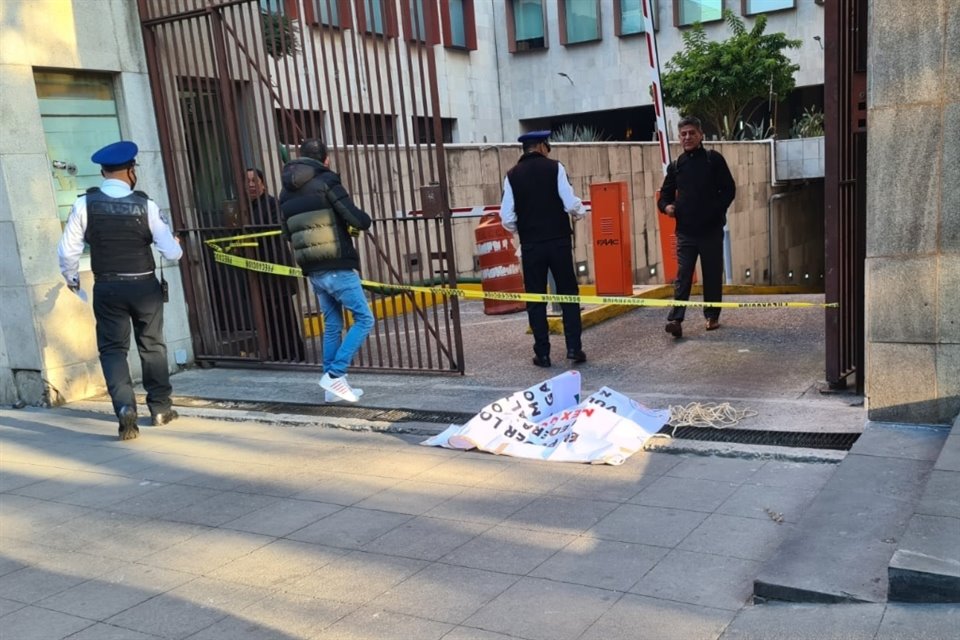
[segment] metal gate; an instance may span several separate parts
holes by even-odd
[[[863,393],[864,335],[864,276],[866,220],[866,155],[867,131],[866,90],[867,60],[867,0],[837,0],[826,4],[824,20],[825,35],[825,94],[824,98],[826,149],[825,178],[825,227],[826,299],[831,302],[839,302],[839,308],[826,309],[826,380],[832,388],[846,388],[850,376],[855,374],[857,392]]]
[[[322,324],[317,302],[306,280],[242,270],[215,262],[205,240],[275,230],[280,221],[273,204],[257,195],[256,171],[262,172],[267,194],[278,195],[282,163],[294,156],[302,139],[319,137],[329,146],[332,163],[355,202],[373,217],[373,227],[358,240],[364,278],[387,284],[456,284],[432,25],[437,24],[436,3],[424,3],[424,16],[400,14],[395,0],[138,0],[174,226],[184,236],[185,258],[181,265],[197,361],[287,367],[318,366],[322,361]],[[441,296],[369,292],[377,323],[353,364],[360,369],[464,373],[458,300]],[[293,264],[286,241],[273,236],[233,251],[244,257]]]

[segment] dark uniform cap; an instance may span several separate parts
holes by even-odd
[[[551,130],[542,130],[538,131],[534,131],[525,133],[518,137],[518,142],[522,143],[544,141],[549,139],[552,134]]]
[[[90,158],[93,163],[105,166],[121,166],[129,164],[134,160],[138,152],[138,147],[134,142],[128,141],[120,141],[108,145],[95,152]]]

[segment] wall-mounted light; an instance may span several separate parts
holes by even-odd
[[[751,277],[751,269],[749,268],[748,267],[745,271],[745,278],[748,279]]]
[[[805,272],[804,277],[805,280],[809,280],[810,278],[810,274]]]
[[[650,271],[650,276],[655,276],[657,272],[657,271],[656,267],[650,267],[649,273]]]
[[[794,274],[795,273],[791,270],[789,271],[788,272],[787,277],[789,280],[793,280]]]
[[[587,262],[583,261],[583,262],[576,262],[576,268],[578,275],[585,275],[588,271],[588,267]]]

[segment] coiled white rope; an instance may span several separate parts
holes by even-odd
[[[718,429],[735,427],[742,419],[758,416],[758,411],[751,409],[735,409],[729,402],[719,403],[705,403],[693,402],[686,405],[673,405],[669,406],[670,416],[668,426],[673,428],[670,435],[674,435],[677,428],[689,426],[694,427],[710,427]]]

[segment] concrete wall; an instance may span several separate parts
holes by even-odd
[[[54,193],[51,160],[47,153],[33,74],[35,68],[113,72],[122,134],[140,145],[139,187],[150,193],[165,213],[169,213],[154,116],[135,3],[124,0],[6,0],[0,4],[0,224],[0,398],[3,402],[20,400],[36,403],[88,396],[105,390],[98,361],[92,309],[67,290],[59,272],[56,249],[61,233]],[[165,315],[165,330],[172,369],[176,349],[192,350],[179,274],[175,267],[166,271],[172,296]],[[88,259],[81,263],[81,284],[88,292],[93,288]],[[134,375],[139,377],[139,359],[130,358]]]
[[[960,179],[960,4],[952,0],[930,0],[906,4],[895,0],[871,0],[869,10],[866,292],[866,391],[870,419],[927,423],[949,423],[960,409]]]
[[[707,143],[725,155],[737,184],[738,194],[727,215],[732,247],[733,284],[769,284],[771,247],[774,257],[772,284],[805,284],[823,286],[823,182],[804,183],[788,186],[771,184],[771,146],[769,142]],[[590,184],[615,181],[628,182],[632,217],[632,262],[635,284],[664,283],[660,230],[653,196],[662,183],[662,171],[655,143],[557,143],[551,156],[565,164],[575,192],[582,199],[590,199]],[[520,154],[519,145],[449,145],[446,150],[451,207],[467,207],[500,204],[503,176],[516,162]],[[454,250],[458,278],[478,278],[474,265],[474,232],[478,218],[454,219]],[[587,262],[588,271],[581,279],[582,283],[595,283],[592,232],[589,219],[576,225],[575,260]],[[363,205],[376,212],[377,197],[383,197],[382,186],[347,185]],[[773,238],[769,233],[770,195],[788,189],[773,205]],[[402,166],[394,184],[418,184],[419,176],[407,177]],[[420,262],[429,262],[425,251]],[[423,233],[434,232],[423,226]]]

